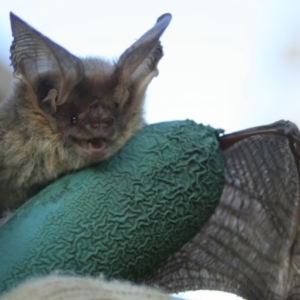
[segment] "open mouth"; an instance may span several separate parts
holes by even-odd
[[[87,140],[74,138],[72,140],[76,148],[82,153],[88,156],[97,158],[105,156],[107,153],[107,140],[104,138],[95,138]]]

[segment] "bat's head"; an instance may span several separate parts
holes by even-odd
[[[116,63],[110,63],[104,60],[95,58],[81,59],[75,56],[37,31],[18,17],[11,13],[11,26],[14,39],[11,48],[11,59],[14,70],[14,75],[22,81],[28,92],[28,97],[24,100],[32,103],[33,109],[47,119],[53,131],[60,134],[62,139],[74,148],[79,154],[92,158],[101,159],[107,157],[119,149],[127,141],[129,137],[143,125],[143,100],[146,88],[153,78],[158,74],[157,65],[163,54],[159,39],[171,20],[171,14],[166,14],[160,17],[155,25],[122,54]]]

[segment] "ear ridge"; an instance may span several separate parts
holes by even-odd
[[[11,60],[14,71],[14,75],[22,80],[27,84],[29,83],[34,91],[37,95],[37,90],[36,81],[41,78],[55,76],[55,80],[53,80],[53,87],[58,91],[57,105],[64,103],[69,93],[72,89],[81,79],[83,75],[83,69],[82,62],[75,56],[36,30],[18,17],[12,13],[10,13],[11,25],[12,32],[14,39],[11,48]]]
[[[171,21],[172,16],[169,14],[165,14],[159,17],[155,25],[149,30],[129,48],[122,54],[116,66],[116,72],[115,72],[118,84],[115,91],[128,91],[122,94],[129,97],[119,97],[120,110],[125,106],[126,111],[123,112],[126,119],[130,119],[134,115],[141,115],[142,105],[146,89],[153,78],[158,75],[157,65],[163,55],[163,51],[159,39]]]
[[[142,116],[143,102],[145,96],[145,92],[148,86],[154,77],[158,76],[157,64],[163,55],[162,47],[159,41],[153,50],[149,55],[132,75],[128,84],[128,88],[131,92],[130,105],[126,108],[127,110],[124,114],[125,118],[127,121],[132,119],[136,121],[133,117],[134,115],[138,116]]]
[[[163,48],[159,40],[152,51],[133,73],[130,79],[130,82],[138,82],[139,80],[143,80],[143,77],[147,77],[151,74],[152,78],[156,76],[158,76],[158,71],[157,66],[160,60],[163,56],[164,55],[163,50]]]
[[[158,45],[160,36],[161,36],[169,24],[172,18],[171,14],[164,14],[158,18],[156,24],[141,37],[130,47],[121,55],[117,64],[117,69],[122,69],[122,78],[124,83],[128,81],[133,73],[143,64],[145,60],[151,58],[151,53],[155,53],[155,49],[159,49]],[[157,61],[156,65],[159,60],[162,56],[162,54]]]

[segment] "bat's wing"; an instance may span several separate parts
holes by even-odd
[[[151,273],[145,280],[147,284],[157,285],[171,292],[202,289],[221,290],[234,293],[248,299],[300,299],[300,258],[299,219],[299,163],[297,151],[299,144],[299,131],[293,123],[281,121],[270,125],[247,130],[226,136],[219,142],[224,151],[226,184],[219,205],[214,214],[202,231],[158,268]]]

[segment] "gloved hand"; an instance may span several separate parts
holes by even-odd
[[[120,278],[128,280],[139,280],[175,252],[198,232],[213,212],[221,195],[224,181],[222,153],[219,148],[218,135],[221,131],[188,121],[148,125],[133,137],[122,150],[110,159],[98,165],[64,177],[56,181],[27,202],[13,214],[8,222],[0,227],[0,294],[27,278],[48,274],[57,270],[64,274],[90,275],[97,276],[101,273],[110,278]]]

